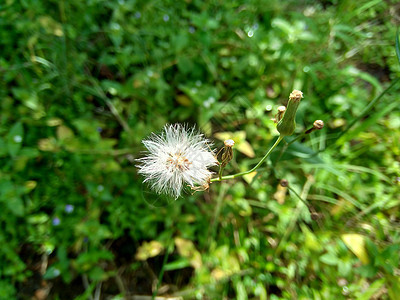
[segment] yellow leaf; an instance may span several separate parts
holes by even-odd
[[[202,265],[202,259],[200,254],[195,247],[192,241],[178,237],[175,238],[175,243],[177,247],[178,252],[181,256],[189,259],[189,261],[193,268],[197,269],[201,267]]]
[[[241,152],[247,156],[254,159],[255,155],[254,151],[251,145],[246,141],[242,141],[241,143],[237,144],[236,148]]]
[[[64,35],[63,34],[62,25],[50,17],[46,16],[42,16],[38,18],[39,22],[44,29],[45,29],[46,33],[49,33],[59,37]]]
[[[235,143],[235,148],[242,153],[251,158],[255,157],[255,155],[254,151],[252,147],[246,140],[246,132],[244,131],[239,131],[235,132],[219,132],[214,134],[214,136],[218,139],[222,141],[224,141],[228,139],[232,139]]]
[[[47,139],[40,139],[38,143],[38,146],[39,150],[43,151],[47,151],[54,152],[59,150],[59,148],[55,140],[56,139],[50,138],[51,139],[45,138]]]
[[[357,234],[343,234],[341,237],[343,241],[346,245],[360,260],[363,264],[368,264],[369,260],[368,255],[365,248],[365,238],[363,235]]]
[[[287,187],[284,187],[280,185],[282,184],[278,184],[277,191],[274,193],[273,198],[277,200],[279,204],[283,204],[285,201],[286,194],[287,192]]]
[[[52,127],[61,125],[62,124],[62,120],[58,118],[52,118],[48,120],[46,121],[48,122],[46,122],[48,126]]]
[[[28,180],[30,181],[26,181],[25,184],[25,188],[30,191],[31,190],[35,189],[36,185],[37,187],[37,182],[32,180]]]
[[[62,141],[69,139],[74,137],[74,135],[73,131],[69,128],[63,125],[57,127],[57,138]]]
[[[228,139],[232,139],[236,142],[234,143],[238,142],[234,140],[233,137],[233,133],[229,132],[219,132],[214,134],[215,138],[220,139],[218,140],[224,141]]]
[[[332,207],[330,211],[331,215],[339,217],[337,216],[339,216],[343,213],[349,208],[351,208],[351,204],[343,198],[339,197],[338,200],[338,202]]]
[[[187,95],[183,94],[181,95],[177,95],[176,98],[177,102],[182,105],[187,107],[191,105],[191,100]]]
[[[136,79],[133,81],[133,87],[135,88],[139,88],[143,86],[143,81]]]
[[[214,279],[218,281],[222,279],[227,276],[226,272],[219,268],[215,268],[211,273],[211,275]]]
[[[300,226],[304,234],[305,238],[305,244],[304,242],[305,247],[311,250],[316,251],[318,252],[322,250],[321,244],[320,243],[317,238],[314,234],[308,227],[303,224],[300,224]]]
[[[257,171],[253,171],[255,172],[252,172],[243,176],[244,180],[249,184],[252,182],[253,178],[257,175]]]
[[[164,248],[163,246],[160,242],[156,241],[152,241],[148,242],[144,242],[138,249],[135,258],[138,260],[144,261],[151,257],[154,257],[158,255],[162,252]]]

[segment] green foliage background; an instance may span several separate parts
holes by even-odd
[[[0,5],[0,299],[31,299],[41,293],[48,294],[48,299],[123,299],[139,294],[172,295],[195,299],[398,299],[399,292],[400,115],[397,84],[385,94],[369,113],[341,137],[336,138],[363,109],[398,77],[400,71],[394,43],[400,17],[398,1],[276,1],[205,1],[5,0]],[[134,159],[141,156],[141,140],[167,123],[182,122],[196,125],[212,139],[215,133],[228,132],[237,138],[237,144],[256,153],[253,159],[238,151],[225,173],[247,170],[263,156],[277,135],[272,118],[294,88],[302,90],[305,95],[297,116],[297,132],[301,133],[317,119],[325,120],[325,128],[291,145],[277,164],[279,148],[256,177],[213,183],[209,192],[187,193],[176,201],[167,203],[146,189],[136,171]],[[281,178],[288,179],[291,189],[283,197],[276,193]],[[215,138],[215,147],[221,147],[222,142]],[[308,208],[297,196],[308,202]]]

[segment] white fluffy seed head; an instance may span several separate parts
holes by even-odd
[[[208,141],[203,135],[192,129],[180,124],[175,124],[171,125],[166,125],[160,135],[152,134],[149,138],[142,141],[148,151],[144,157],[137,160],[139,171],[145,178],[144,182],[149,182],[151,186],[156,192],[160,194],[164,193],[173,196],[175,199],[179,197],[183,188],[186,183],[192,187],[206,184],[211,177],[212,173],[207,169],[217,164],[214,153],[210,148]]]

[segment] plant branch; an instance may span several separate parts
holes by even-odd
[[[268,151],[264,156],[257,164],[256,166],[255,166],[251,169],[247,171],[241,172],[236,174],[219,177],[211,179],[211,182],[221,181],[224,180],[231,179],[249,174],[257,170],[268,157],[274,149],[282,140],[284,136],[280,135],[274,144]]]

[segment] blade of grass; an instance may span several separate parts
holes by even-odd
[[[321,201],[337,205],[338,201],[338,200],[331,197],[320,195],[309,195],[308,198],[308,200],[314,200]]]
[[[173,235],[171,234],[170,242],[168,244],[166,248],[166,252],[164,257],[161,269],[158,277],[156,289],[154,291],[152,295],[152,299],[155,299],[158,293],[158,291],[161,285],[168,259],[171,253],[173,252],[174,248],[174,244]]]
[[[395,102],[385,107],[381,110],[378,110],[359,126],[354,130],[352,131],[346,136],[347,140],[350,140],[357,136],[359,133],[364,131],[369,127],[374,124],[376,124],[378,120],[382,118],[387,114],[390,112],[399,105],[399,104]]]
[[[320,152],[325,151],[327,148],[337,143],[338,140],[344,135],[358,122],[367,115],[382,98],[385,94],[389,91],[399,82],[400,78],[397,78],[383,91],[369,103],[365,109],[355,118],[350,123],[346,128],[346,129],[339,133],[335,140],[335,142],[329,145],[324,149],[318,152]],[[399,33],[399,29],[397,29],[395,40],[395,46],[396,54],[399,62],[400,64],[400,48]]]
[[[98,97],[103,100],[114,116],[115,118],[124,130],[129,133],[132,133],[132,131],[128,124],[122,117],[114,105],[108,98],[104,92],[98,81],[93,78],[90,78],[90,82],[92,83],[92,86],[88,86],[81,84],[77,84],[80,88],[86,91],[94,96]]]
[[[358,201],[348,194],[339,189],[332,186],[327,185],[319,183],[317,183],[315,187],[330,191],[338,195],[355,206],[356,207],[360,209],[364,209],[364,205],[362,204]]]
[[[400,49],[399,34],[399,27],[396,32],[395,44],[396,54],[400,65]]]
[[[301,195],[300,195],[290,186],[288,186],[290,193],[295,195],[300,201],[297,203],[296,208],[292,215],[291,219],[286,230],[277,247],[275,251],[275,256],[279,256],[283,249],[285,243],[286,243],[289,236],[294,229],[295,226],[298,221],[303,209],[306,207],[308,211],[310,210],[307,201],[303,199],[307,199],[308,193],[312,184],[314,183],[313,179],[310,175],[307,179],[307,180],[302,189]]]
[[[323,151],[327,149],[330,146],[336,144],[338,140],[350,130],[358,122],[367,115],[382,98],[386,93],[390,90],[399,82],[400,78],[397,78],[379,95],[369,103],[365,109],[355,118],[350,123],[343,131],[339,133],[335,140],[335,142],[327,146]]]

